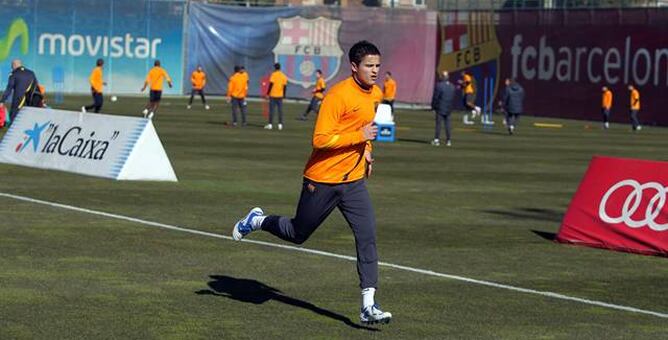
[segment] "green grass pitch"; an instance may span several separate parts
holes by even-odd
[[[152,227],[138,223],[0,197],[0,339],[340,339],[363,338],[412,339],[627,339],[668,337],[665,318],[490,287],[381,266],[378,302],[395,316],[390,325],[366,328],[358,325],[359,292],[354,261]],[[562,217],[593,154],[665,160],[668,141],[666,128],[648,127],[634,134],[628,125],[615,124],[605,132],[599,123],[523,116],[515,136],[508,136],[496,116],[497,126],[489,131],[462,126],[460,113],[454,115],[453,147],[433,147],[433,113],[400,109],[396,114],[398,142],[389,144],[375,143],[375,171],[368,183],[377,218],[379,255],[382,262],[659,312],[668,313],[667,259],[557,244],[547,239],[558,230]],[[153,121],[180,182],[124,182],[0,164],[0,192],[229,236],[236,220],[257,204],[271,214],[293,215],[300,190],[302,169],[309,155],[313,118],[306,122],[294,120],[307,104],[286,104],[285,130],[264,131],[260,102],[249,103],[249,127],[230,127],[230,106],[217,98],[208,112],[196,101],[192,110],[185,110],[186,98],[166,98]],[[334,212],[303,247],[354,257],[353,236],[338,210]],[[122,97],[115,103],[106,100],[103,112],[138,116],[146,99]],[[58,108],[74,110],[90,103],[90,97],[68,97]],[[248,238],[278,244],[286,244],[266,233],[258,232]],[[565,124],[561,129],[533,128],[533,122]]]

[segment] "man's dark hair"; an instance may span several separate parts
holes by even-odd
[[[392,73],[389,71],[387,71],[386,74],[390,76],[392,76]]]
[[[155,66],[160,66],[160,61],[159,60],[155,60],[154,65]]]
[[[316,72],[317,73],[322,74],[322,73],[321,69],[317,69]]]
[[[96,66],[102,66],[104,64],[104,60],[100,58],[101,59],[97,59],[96,64]]]
[[[241,67],[237,65],[234,66],[234,71],[235,73],[240,71],[241,69]]]
[[[348,56],[350,62],[358,66],[362,60],[365,56],[372,55],[381,55],[377,47],[373,44],[365,40],[363,40],[354,44],[349,51]]]
[[[240,67],[240,70],[245,70],[245,66],[243,65],[238,66]]]
[[[280,63],[275,63],[274,65],[274,69],[276,70],[280,70],[281,68],[281,67]]]

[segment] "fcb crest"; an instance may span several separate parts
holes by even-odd
[[[490,101],[495,97],[499,83],[501,46],[497,38],[494,25],[496,18],[494,13],[480,12],[451,12],[441,14],[441,55],[438,70],[445,70],[451,73],[467,70],[473,75],[475,83],[481,86],[476,86],[478,91],[482,91],[483,84],[493,84],[494,88],[490,91],[492,95],[488,97]],[[482,96],[477,96],[476,103],[481,104]]]
[[[282,70],[286,75],[289,82],[301,85],[306,88],[314,85],[316,80],[315,73],[317,69],[321,70],[326,81],[332,79],[337,73],[339,69],[343,52],[338,43],[338,37],[341,21],[320,17],[313,19],[307,19],[300,16],[286,18],[279,18],[280,36],[278,42],[273,49],[275,61],[282,65]]]

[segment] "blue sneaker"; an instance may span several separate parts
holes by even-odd
[[[392,314],[388,312],[383,312],[378,304],[374,304],[374,305],[366,307],[367,308],[362,308],[360,315],[360,319],[361,323],[366,324],[388,324],[391,320]]]
[[[234,227],[232,235],[234,240],[239,241],[248,234],[255,230],[252,225],[252,220],[254,217],[263,216],[263,211],[260,207],[255,207],[243,218],[236,223]]]

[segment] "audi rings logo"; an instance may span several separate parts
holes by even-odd
[[[650,182],[643,184],[631,179],[621,181],[610,187],[601,200],[599,207],[599,216],[604,222],[613,224],[622,223],[632,228],[639,228],[646,226],[655,231],[664,231],[668,229],[668,223],[662,224],[656,222],[657,217],[659,216],[666,202],[668,192],[668,188],[657,182]],[[607,204],[610,197],[619,189],[628,186],[633,189],[627,196],[621,208],[621,211],[610,216],[607,213]],[[648,189],[655,192],[654,196],[650,199],[644,213],[644,218],[637,220],[633,218],[640,206],[643,196],[643,192]]]

